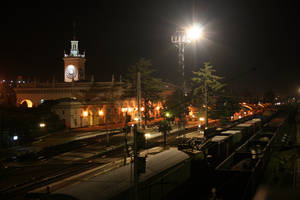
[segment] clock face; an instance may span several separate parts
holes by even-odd
[[[76,70],[74,65],[68,65],[68,66],[65,73],[66,73],[66,77],[72,79],[74,79],[76,76]]]

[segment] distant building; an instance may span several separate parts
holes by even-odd
[[[93,126],[102,125],[106,123],[118,123],[124,121],[126,113],[131,116],[132,121],[137,117],[137,106],[135,98],[129,99],[122,99],[125,83],[121,81],[116,82],[113,75],[111,82],[95,82],[93,76],[90,80],[86,80],[85,71],[85,54],[80,54],[78,47],[78,41],[72,39],[71,44],[71,49],[69,54],[65,53],[63,58],[64,62],[64,82],[57,82],[54,77],[52,81],[42,83],[36,80],[25,82],[19,77],[14,90],[16,94],[16,99],[17,105],[24,105],[28,107],[34,107],[39,105],[48,100],[58,100],[58,104],[54,106],[52,110],[59,115],[60,119],[64,120],[67,127],[74,128],[88,126]],[[153,114],[152,112],[153,117],[160,117],[159,107],[162,107],[161,103],[154,104],[157,108]]]

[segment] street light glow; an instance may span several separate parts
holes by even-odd
[[[42,123],[39,124],[39,127],[43,128],[47,125],[46,124],[42,122]]]
[[[87,117],[88,115],[88,111],[83,111],[83,117]]]
[[[187,37],[190,41],[193,41],[199,39],[201,36],[202,38],[203,32],[203,28],[198,25],[193,25],[193,26],[188,29],[187,29],[186,33]]]

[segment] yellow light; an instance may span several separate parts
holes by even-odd
[[[151,136],[150,133],[145,133],[145,137],[148,138]]]
[[[99,110],[98,114],[101,116],[103,116],[103,114],[104,114],[102,110]]]
[[[137,116],[136,118],[134,118],[135,121],[139,121],[138,120]]]
[[[204,117],[200,117],[199,119],[200,121],[204,121],[206,119]]]
[[[33,104],[31,100],[27,99],[23,100],[19,103],[22,104],[25,102],[27,103],[27,107],[30,108],[34,107],[33,106]]]
[[[167,117],[171,116],[170,115],[168,112],[164,115]]]
[[[83,111],[83,117],[87,117],[88,115],[88,111]]]
[[[141,107],[141,111],[144,111],[146,109],[143,107]]]
[[[133,109],[129,107],[128,110],[128,112],[131,112]]]
[[[198,38],[202,37],[203,33],[203,28],[202,28],[198,25],[194,25],[188,29],[187,30],[186,32],[188,40],[192,41],[195,40],[200,39]]]
[[[39,127],[44,128],[46,126],[45,123],[41,123],[40,122]]]
[[[126,108],[122,108],[122,112],[126,112],[128,109]]]
[[[157,105],[156,110],[159,110],[161,108],[158,106]]]

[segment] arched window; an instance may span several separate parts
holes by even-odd
[[[22,105],[26,105],[26,107],[31,108],[33,107],[33,105],[32,101],[28,99],[25,99],[21,101],[20,104]]]

